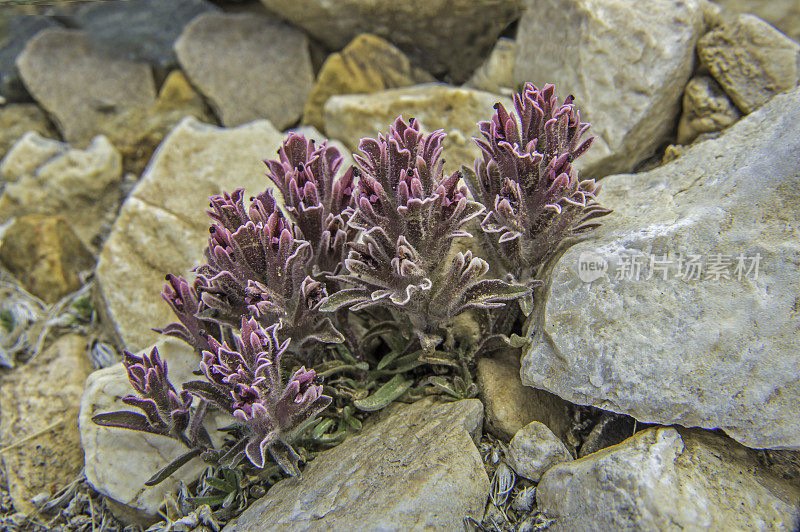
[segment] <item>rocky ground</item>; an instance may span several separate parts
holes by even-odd
[[[800,9],[796,0],[735,1],[513,0],[307,1],[114,0],[49,6],[0,4],[0,474],[0,528],[11,530],[203,530],[322,529],[563,530],[800,530],[800,112]],[[198,362],[192,348],[151,331],[173,320],[159,293],[166,272],[187,274],[200,262],[208,232],[207,197],[223,190],[265,188],[263,158],[273,156],[288,129],[337,144],[349,159],[360,138],[382,132],[397,115],[414,116],[426,130],[445,129],[445,169],[471,166],[479,151],[472,140],[498,100],[510,108],[511,94],[526,81],[555,84],[560,95],[572,94],[598,140],[577,163],[582,176],[601,179],[601,203],[614,211],[597,230],[553,263],[536,298],[536,327],[527,348],[498,351],[472,367],[478,397],[450,402],[404,397],[378,415],[359,417],[345,442],[314,453],[300,478],[239,478],[232,494],[203,491],[207,504],[190,504],[211,473],[199,458],[154,488],[142,486],[155,471],[182,453],[180,444],[162,437],[98,427],[90,416],[117,408],[131,388],[120,360],[121,350],[142,351],[157,342],[176,384],[189,379]]]

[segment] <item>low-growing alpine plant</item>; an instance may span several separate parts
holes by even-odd
[[[505,306],[515,301],[529,315],[543,265],[575,238],[599,225],[595,219],[611,212],[596,203],[599,188],[593,180],[580,180],[572,162],[589,148],[593,138],[582,139],[588,128],[569,97],[560,105],[551,84],[540,90],[528,83],[514,98],[515,116],[498,103],[492,120],[479,123],[482,139],[475,139],[483,154],[474,166],[446,176],[442,169],[442,130],[424,134],[417,120],[398,117],[385,134],[361,140],[354,168],[342,169],[343,155],[334,147],[291,132],[278,151],[278,159],[266,161],[268,177],[282,197],[282,205],[268,189],[246,201],[243,189],[210,197],[211,223],[205,263],[197,267],[193,281],[169,274],[162,295],[179,320],[157,331],[185,340],[199,352],[198,373],[203,378],[185,383],[179,392],[168,380],[167,366],[156,350],[139,356],[126,353],[124,363],[136,394],[122,401],[142,412],[122,411],[96,415],[95,423],[173,437],[185,445],[189,451],[150,480],[157,483],[196,455],[224,468],[241,462],[261,471],[270,460],[290,475],[300,474],[295,439],[310,425],[314,441],[340,441],[344,434],[361,426],[355,411],[370,412],[405,394],[408,399],[435,392],[458,398],[475,395],[467,361],[452,354],[469,352],[470,346],[455,346],[450,328],[455,317],[472,310],[497,315],[516,315]],[[220,448],[216,450],[202,420],[211,407],[230,414],[232,423]],[[495,319],[492,333],[506,339],[520,324],[512,319]],[[482,249],[467,229],[473,221],[485,244]],[[292,362],[296,368],[285,381],[285,362]],[[434,373],[420,369],[426,363],[440,366]],[[500,270],[490,272],[484,252]],[[324,396],[321,376],[336,376],[325,385]],[[323,412],[333,401],[336,413]],[[318,376],[311,364],[326,368]],[[335,437],[324,432],[336,426]],[[460,185],[462,172],[468,187]]]

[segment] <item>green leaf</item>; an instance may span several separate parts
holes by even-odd
[[[364,291],[362,289],[354,288],[341,290],[326,297],[319,308],[323,312],[333,312],[343,307],[357,303],[365,299]]]
[[[372,327],[362,336],[362,340],[365,341],[374,337],[379,336],[386,334],[397,333],[399,329],[398,323],[391,321],[385,321],[377,324]]]
[[[518,303],[522,312],[524,316],[528,317],[532,313],[533,309],[534,302],[532,293],[530,293],[525,296],[519,299],[518,298]]]
[[[344,361],[351,364],[356,364],[357,361],[350,351],[345,345],[341,344],[336,344],[336,349],[339,354]]]
[[[362,429],[362,425],[361,421],[354,416],[354,410],[351,405],[347,405],[342,411],[344,421],[352,428],[357,431],[359,431]]]
[[[402,375],[397,375],[379,388],[376,392],[366,398],[354,401],[354,405],[360,410],[370,412],[380,410],[390,404],[408,390],[412,386],[412,381],[405,379]]]
[[[224,480],[216,478],[206,478],[205,480],[206,484],[216,490],[221,492],[228,493],[235,489],[235,485]]]
[[[510,337],[508,342],[511,347],[518,348],[524,348],[528,346],[529,340],[516,334],[517,333],[512,333],[511,337]]]
[[[95,424],[106,427],[121,428],[165,436],[169,436],[168,430],[153,426],[145,416],[136,412],[126,411],[118,411],[114,412],[97,414],[91,418]]]
[[[167,478],[175,472],[181,467],[186,464],[195,457],[200,455],[203,449],[195,448],[182,455],[163,468],[145,482],[145,486],[153,486],[158,484]]]
[[[397,351],[393,351],[383,356],[377,365],[376,369],[380,371],[387,367],[392,363],[399,357],[400,353]]]
[[[311,435],[313,440],[317,440],[325,433],[334,425],[334,419],[326,418],[319,423],[313,430]]]

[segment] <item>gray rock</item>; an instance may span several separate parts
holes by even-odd
[[[352,437],[333,449],[321,453],[302,471],[302,478],[285,479],[272,487],[265,497],[254,503],[234,521],[225,527],[224,532],[262,531],[268,522],[270,528],[284,530],[459,530],[465,517],[481,518],[489,487],[489,481],[473,439],[480,435],[483,410],[479,400],[465,400],[446,404],[424,401],[398,409],[386,419]]]
[[[749,113],[761,106],[776,94],[796,87],[800,81],[800,44],[787,37],[759,18],[751,15],[740,15],[735,21],[729,22],[703,36],[697,44],[698,58],[742,112]]]
[[[487,92],[432,83],[397,89],[386,90],[364,95],[342,95],[332,96],[325,105],[323,113],[326,133],[333,138],[342,140],[351,150],[356,151],[361,138],[367,136],[376,137],[378,133],[385,133],[398,115],[402,115],[407,120],[412,117],[418,119],[424,130],[429,132],[436,129],[444,129],[448,136],[444,139],[445,172],[457,171],[464,164],[472,167],[480,152],[471,137],[480,135],[476,122],[491,119],[494,104],[500,100],[507,106],[512,105],[509,98]]]
[[[587,176],[595,178],[613,173],[630,171],[647,158],[673,133],[683,90],[692,72],[695,46],[704,29],[702,8],[699,1],[655,0],[646,3],[620,0],[528,0],[528,9],[519,23],[514,80],[519,83],[531,81],[540,87],[546,83],[553,83],[560,98],[573,94],[583,120],[592,123],[591,133],[598,136],[592,148],[576,162],[577,168]]]
[[[472,75],[465,85],[484,91],[501,94],[510,95],[515,85],[514,78],[514,66],[516,58],[516,41],[506,38],[502,38],[497,41],[490,55],[486,60]]]
[[[0,16],[0,98],[4,98],[8,102],[29,101],[31,98],[21,80],[15,62],[17,57],[22,51],[28,41],[41,31],[48,28],[60,27],[60,24],[51,17],[35,15],[19,16]]]
[[[167,437],[123,429],[97,426],[91,419],[96,414],[120,410],[132,410],[120,400],[134,392],[122,363],[113,366],[93,372],[86,380],[85,389],[80,400],[79,426],[81,443],[85,458],[85,472],[87,480],[97,491],[114,500],[146,515],[155,516],[166,494],[174,491],[180,482],[188,483],[196,479],[205,468],[205,464],[197,457],[163,482],[155,486],[145,488],[144,483],[168,463],[186,452],[186,447],[176,440]],[[168,363],[170,381],[179,388],[182,383],[197,378],[191,373],[198,368],[199,359],[193,348],[174,338],[162,337],[156,344],[160,354]],[[216,433],[215,426],[206,424],[211,435]]]
[[[600,202],[615,211],[589,239],[568,249],[548,275],[550,294],[539,302],[538,333],[522,361],[522,381],[527,384],[554,392],[566,400],[633,416],[638,421],[722,429],[739,442],[753,448],[800,449],[800,428],[797,334],[800,320],[800,266],[796,258],[800,244],[796,230],[800,213],[800,89],[778,96],[716,138],[695,144],[674,162],[646,173],[604,178]],[[587,263],[598,264],[599,270],[589,273]],[[638,275],[634,263],[642,265]]]
[[[296,122],[299,118],[314,81],[307,39],[301,32],[275,19],[260,15],[209,13],[200,16],[188,25],[175,46],[179,62],[190,80],[210,101],[223,125],[235,126],[261,118],[267,118],[277,127],[282,129]]]
[[[555,518],[548,531],[643,530],[792,530],[799,518],[800,487],[795,483],[779,478],[758,465],[756,452],[744,448],[724,437],[698,430],[691,431],[662,428],[643,431],[622,444],[575,461],[554,466],[543,476],[536,495],[539,510]]]
[[[518,431],[511,441],[508,450],[509,465],[514,469],[517,474],[534,482],[539,482],[543,474],[551,467],[562,462],[572,461],[573,457],[562,441],[544,424],[535,421],[530,423]]]
[[[162,142],[141,179],[124,204],[99,257],[97,275],[100,297],[100,308],[116,332],[122,345],[129,350],[140,349],[152,343],[159,337],[150,330],[174,321],[174,316],[159,295],[166,273],[186,275],[203,261],[203,250],[207,241],[209,222],[206,212],[209,196],[243,187],[249,192],[260,192],[267,187],[262,159],[274,156],[283,137],[268,121],[259,121],[229,129],[203,124],[192,118],[185,118]]]
[[[683,110],[678,124],[677,143],[682,144],[691,144],[699,135],[723,130],[733,124],[741,117],[741,113],[715,80],[708,76],[698,76],[691,79],[685,89],[683,99]]]
[[[108,57],[94,51],[86,35],[80,31],[48,28],[29,41],[24,50],[17,58],[17,66],[24,82],[30,93],[43,108],[48,111],[67,142],[79,143],[88,142],[99,130],[98,125],[114,117],[132,109],[147,107],[155,101],[156,93],[151,68],[146,64]]]
[[[539,390],[523,385],[520,379],[520,352],[514,348],[495,352],[488,357],[481,358],[478,363],[477,374],[477,381],[480,392],[480,396],[485,408],[485,422],[486,430],[503,440],[508,441],[521,429],[533,421],[541,422],[557,435],[562,441],[566,441],[571,424],[568,404],[556,395],[543,390]]]
[[[112,222],[119,205],[119,185],[122,180],[122,158],[118,152],[104,136],[97,136],[85,150],[75,149],[65,143],[45,138],[34,132],[29,132],[18,141],[0,163],[0,179],[6,184],[0,199],[0,223],[13,217],[31,213],[61,215],[68,221],[77,235],[89,246],[93,247],[104,223]]]
[[[800,43],[800,4],[795,0],[715,0],[715,3],[730,11],[741,13],[751,13],[758,16],[777,28],[782,32]]]
[[[205,0],[172,0],[168,2],[157,0],[113,0],[109,1],[87,3],[80,6],[69,20],[72,26],[85,30],[96,50],[121,59],[146,62],[155,67],[160,79],[177,66],[177,61],[172,47],[186,25],[198,15],[211,11],[218,11],[217,7]]]
[[[399,2],[395,0],[342,0],[335,2],[327,0],[313,0],[302,2],[291,0],[261,0],[267,8],[300,27],[332,49],[341,50],[348,42],[361,33],[371,33],[388,40],[414,59],[419,66],[437,76],[447,74],[452,81],[457,83],[466,80],[489,52],[503,29],[519,15],[520,0],[409,0]]]

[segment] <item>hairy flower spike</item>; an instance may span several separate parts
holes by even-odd
[[[359,145],[362,155],[354,155],[362,173],[356,195],[358,208],[349,223],[363,232],[360,241],[350,244],[351,251],[344,263],[349,273],[334,278],[356,287],[339,291],[328,298],[322,308],[331,311],[348,305],[353,311],[381,304],[410,318],[415,333],[426,348],[432,348],[437,342],[438,331],[448,321],[468,308],[489,308],[527,293],[527,288],[481,279],[488,268],[483,260],[459,254],[451,265],[443,264],[455,238],[472,236],[462,228],[470,220],[478,216],[484,208],[479,203],[468,200],[465,187],[458,187],[459,173],[443,176],[442,147],[443,131],[435,131],[428,135],[423,134],[417,121],[410,119],[407,123],[399,116],[386,136],[362,139]],[[456,289],[451,283],[465,283]]]
[[[298,230],[280,211],[271,192],[266,191],[254,198],[248,210],[244,209],[243,190],[239,189],[230,195],[226,194],[211,197],[212,210],[208,213],[216,223],[211,228],[208,246],[205,251],[207,262],[196,270],[201,281],[200,298],[207,309],[201,313],[201,317],[225,326],[238,327],[243,316],[254,315],[264,326],[280,322],[283,338],[292,338],[292,349],[297,350],[309,340],[335,343],[344,340],[330,320],[319,312],[320,302],[327,294],[325,287],[307,276],[312,256],[312,245],[303,239]]]
[[[200,299],[200,295],[208,286],[203,278],[196,278],[192,287],[187,280],[182,277],[168,274],[161,294],[163,299],[167,302],[179,320],[179,323],[172,323],[162,329],[154,329],[155,332],[179,338],[198,350],[208,349],[207,335],[219,331],[218,325],[211,321],[202,319],[198,317],[207,307]]]
[[[300,458],[291,447],[290,436],[294,430],[326,408],[332,399],[322,394],[322,387],[314,384],[316,373],[303,367],[293,374],[286,384],[282,382],[280,363],[289,341],[279,342],[277,336],[278,324],[262,329],[256,320],[243,318],[235,348],[209,338],[211,349],[204,352],[200,367],[210,384],[200,381],[187,383],[186,388],[199,396],[215,403],[226,410],[246,427],[246,441],[243,445],[243,451],[252,464],[260,468],[264,467],[267,450],[288,474],[298,475],[297,462]]]
[[[484,139],[475,139],[484,157],[476,161],[475,172],[463,167],[468,185],[473,195],[490,209],[480,225],[488,234],[495,254],[518,281],[529,282],[543,263],[556,252],[563,240],[590,231],[601,224],[591,220],[611,213],[595,201],[600,188],[593,179],[580,181],[572,162],[591,146],[594,137],[581,140],[590,125],[580,121],[580,114],[568,96],[560,105],[553,85],[547,83],[541,91],[528,82],[521,93],[514,95],[516,116],[512,116],[499,102],[492,120],[478,123]]]
[[[346,253],[346,242],[353,240],[355,231],[347,224],[352,214],[354,205],[353,200],[354,172],[351,167],[340,178],[335,178],[344,158],[338,149],[325,143],[317,148],[313,140],[307,140],[302,134],[290,133],[278,151],[279,160],[265,160],[268,170],[266,175],[276,186],[283,197],[287,212],[299,229],[303,238],[312,244],[314,273],[332,274],[339,270]]]

